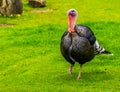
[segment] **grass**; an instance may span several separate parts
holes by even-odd
[[[78,0],[62,0],[64,1],[59,0],[55,1],[47,0],[47,7],[43,8],[31,8],[27,3],[27,1],[23,0],[23,4],[24,8],[23,15],[19,17],[0,17],[0,25],[5,23],[10,24],[15,24],[12,26],[0,26],[0,92],[70,92],[79,92],[77,91],[86,92],[120,92],[120,70],[119,72],[120,64],[120,59],[119,55],[120,51],[119,49],[120,45],[119,39],[120,33],[119,35],[120,23],[120,11],[119,0],[105,0],[99,1],[91,0],[93,1],[85,0],[80,1]],[[79,70],[79,64],[76,64],[73,70],[73,74],[71,75],[68,74],[67,71],[69,65],[61,55],[59,47],[62,34],[66,30],[67,26],[67,20],[66,11],[71,8],[77,9],[79,14],[77,22],[78,23],[84,24],[92,28],[96,36],[99,41],[105,48],[114,53],[114,56],[110,56],[100,55],[96,56],[91,62],[87,63],[83,66],[82,80],[77,82],[76,78]]]

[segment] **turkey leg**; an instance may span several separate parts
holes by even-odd
[[[82,68],[82,64],[80,64],[80,68],[77,79],[78,80],[82,79],[81,78]]]
[[[71,64],[68,69],[68,73],[71,74],[72,74],[72,69],[74,65]]]

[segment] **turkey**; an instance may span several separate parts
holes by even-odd
[[[99,54],[103,54],[112,55],[112,53],[106,50],[100,45],[99,44],[94,34],[90,28],[86,26],[78,24],[75,24],[78,13],[77,12],[75,9],[71,9],[67,11],[68,19],[68,28],[67,30],[63,35],[61,39],[60,49],[63,56],[67,61],[71,64],[68,70],[68,71],[71,75],[72,71],[72,69],[76,61],[77,62],[80,64],[80,68],[77,78],[77,80],[81,79],[82,65],[87,62],[92,60],[93,59],[95,55]]]

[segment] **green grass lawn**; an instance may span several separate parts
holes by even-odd
[[[47,0],[47,7],[41,8],[32,8],[27,4],[27,0],[23,0],[23,15],[19,17],[4,17],[0,16],[0,92],[120,92],[120,59],[119,55],[120,51],[120,32],[119,34],[120,26],[120,0],[61,0]],[[69,75],[67,72],[69,64],[62,56],[60,52],[60,43],[61,37],[63,33],[67,28],[67,18],[66,11],[71,8],[75,8],[79,14],[78,18],[77,23],[84,24],[90,27],[94,32],[99,42],[108,50],[112,52],[114,56],[99,55],[94,58],[91,62],[84,64],[83,69],[82,76],[82,80],[78,81],[76,79],[79,69],[79,64],[76,64],[73,70],[73,74]],[[9,25],[3,25],[7,23]]]

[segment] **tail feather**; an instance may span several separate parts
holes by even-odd
[[[112,55],[114,54],[106,50],[102,52],[101,53],[101,54],[105,54],[110,56],[114,56]]]
[[[95,49],[95,54],[97,54],[95,55],[100,54],[113,55],[112,53],[108,51],[103,47],[99,45],[98,41],[96,41],[94,45]]]
[[[104,51],[100,53],[107,54],[113,54],[111,52],[104,50],[106,51]]]

